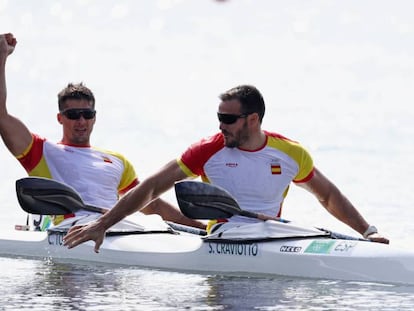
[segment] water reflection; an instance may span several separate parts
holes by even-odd
[[[278,277],[269,278],[263,277],[243,277],[211,276],[206,279],[210,287],[206,302],[208,306],[220,307],[225,310],[333,310],[414,310],[414,286],[407,286],[371,283],[302,279],[298,278]]]
[[[402,286],[352,282],[332,281],[282,277],[247,277],[225,276],[171,272],[105,265],[70,263],[56,263],[50,260],[36,260],[0,258],[0,263],[3,267],[0,289],[0,306],[6,310],[18,309],[23,310],[185,310],[354,310],[412,310],[414,306],[414,286]]]

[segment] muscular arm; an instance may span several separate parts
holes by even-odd
[[[172,187],[176,181],[184,179],[187,177],[177,164],[176,160],[173,160],[158,171],[158,172],[146,179],[121,198],[115,206],[106,214],[100,218],[100,221],[103,225],[105,229],[107,229],[114,224],[136,211],[140,210],[153,200],[157,198]]]
[[[157,214],[161,216],[165,221],[170,221],[176,223],[194,227],[202,229],[206,229],[206,225],[203,222],[188,218],[179,211],[175,206],[160,198],[153,201],[142,209],[140,210],[145,214]]]
[[[7,57],[13,52],[16,42],[15,38],[10,34],[0,35],[0,134],[6,146],[12,154],[16,156],[21,154],[29,145],[32,139],[32,135],[25,125],[18,119],[8,114],[6,105],[7,93],[5,71]]]
[[[72,227],[64,239],[67,247],[72,248],[86,241],[91,240],[95,240],[95,251],[98,252],[99,248],[103,241],[106,230],[114,224],[118,222],[128,215],[139,210],[168,190],[173,187],[174,183],[187,177],[175,160],[172,160],[155,174],[146,179],[121,198],[118,202],[111,210],[101,217],[95,222],[85,227]]]
[[[319,202],[334,216],[339,220],[343,222],[361,234],[363,234],[367,229],[369,225],[367,222],[347,198],[342,194],[338,188],[317,169],[315,167],[314,175],[308,182],[297,184],[315,195]],[[378,242],[388,243],[390,241],[376,234],[369,238]]]

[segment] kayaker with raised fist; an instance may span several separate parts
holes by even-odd
[[[101,149],[91,146],[90,137],[96,120],[95,97],[91,90],[81,83],[76,84],[70,83],[58,93],[58,107],[57,120],[62,126],[62,138],[58,143],[52,142],[30,131],[22,121],[8,113],[6,105],[7,94],[5,72],[6,61],[9,55],[14,51],[17,42],[14,36],[11,33],[0,35],[0,134],[7,148],[18,160],[30,176],[36,176],[50,178],[65,183],[77,190],[86,204],[107,208],[111,208],[117,202],[118,198],[138,184],[138,179],[133,166],[124,156],[116,152]],[[164,200],[158,199],[143,209],[142,213],[149,214],[158,213],[166,220],[187,225],[203,228],[205,225],[201,222],[190,219],[181,214],[179,210]],[[59,223],[63,218],[55,216],[55,224]],[[76,215],[91,214],[87,211],[80,211]],[[38,229],[46,229],[47,223],[40,226],[38,222]],[[63,217],[68,218],[75,215],[70,214]]]
[[[273,219],[281,216],[282,204],[292,182],[312,193],[321,204],[325,208],[334,216],[370,240],[383,243],[389,243],[388,239],[378,234],[377,229],[368,223],[336,186],[315,167],[311,156],[300,144],[276,133],[262,130],[261,126],[265,111],[265,105],[262,95],[253,85],[242,85],[232,88],[221,95],[217,114],[220,132],[213,136],[201,140],[190,146],[180,157],[169,162],[157,172],[145,180],[121,199],[113,209],[89,225],[72,227],[64,239],[67,246],[71,248],[89,240],[95,240],[95,251],[98,252],[108,228],[128,215],[144,207],[147,203],[156,198],[173,186],[175,182],[191,177],[201,176],[202,180],[225,189],[234,197],[242,209],[262,214],[263,218]],[[246,217],[234,216],[223,221],[227,224],[255,221]]]

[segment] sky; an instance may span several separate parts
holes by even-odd
[[[93,90],[97,99],[97,120],[91,144],[123,153],[134,163],[141,179],[149,175],[169,160],[178,156],[191,143],[218,130],[216,114],[219,93],[239,84],[253,84],[261,90],[267,104],[263,127],[299,141],[311,151],[317,164],[364,206],[393,201],[397,194],[406,203],[414,199],[408,184],[414,168],[410,155],[412,151],[414,83],[414,23],[412,17],[414,5],[411,1],[265,0],[139,0],[102,1],[94,0],[54,1],[0,0],[0,28],[2,32],[12,32],[19,42],[7,65],[8,110],[26,123],[31,130],[55,141],[61,139],[61,129],[56,120],[58,92],[69,82],[83,82]],[[3,145],[0,152],[3,163],[2,196],[5,208],[15,211],[14,180],[25,175],[24,171]],[[390,188],[379,195],[378,189]],[[365,198],[366,193],[373,194],[370,199]]]

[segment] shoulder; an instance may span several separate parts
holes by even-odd
[[[43,145],[46,140],[46,139],[36,134],[32,133],[31,132],[32,139],[28,146],[26,148],[21,154],[16,156],[17,159],[21,159],[25,157],[30,154],[40,154],[42,153]]]
[[[204,138],[197,142],[191,145],[181,156],[178,160],[179,165],[186,174],[191,175],[203,175],[203,170],[204,164],[215,154],[224,148],[224,141],[222,133],[216,133],[218,134]]]
[[[32,137],[34,141],[46,141],[47,139],[37,134],[33,133],[32,132]]]
[[[265,130],[264,132],[268,138],[268,140],[280,141],[282,142],[294,144],[298,144],[298,142],[287,137],[279,133],[268,131]]]
[[[224,139],[222,134],[221,133],[217,133],[217,134],[203,138],[197,142],[192,144],[188,149],[187,152],[190,151],[200,151],[204,152],[208,151],[212,152],[217,151],[223,148],[224,146]]]
[[[224,144],[224,139],[222,134],[220,133],[219,133],[214,134],[214,135],[202,138],[199,142],[196,143],[196,145],[215,145],[222,146],[220,145]]]
[[[312,178],[313,174],[313,160],[309,152],[298,142],[290,139],[282,135],[275,133],[269,132],[265,132],[268,138],[267,146],[270,148],[273,148],[280,152],[282,152],[292,159],[297,163],[299,169],[298,173],[295,177],[294,182],[304,182]]]
[[[291,139],[278,133],[266,131],[264,131],[267,137],[267,145],[276,149],[287,152],[295,151],[306,150],[298,141],[294,140]]]

